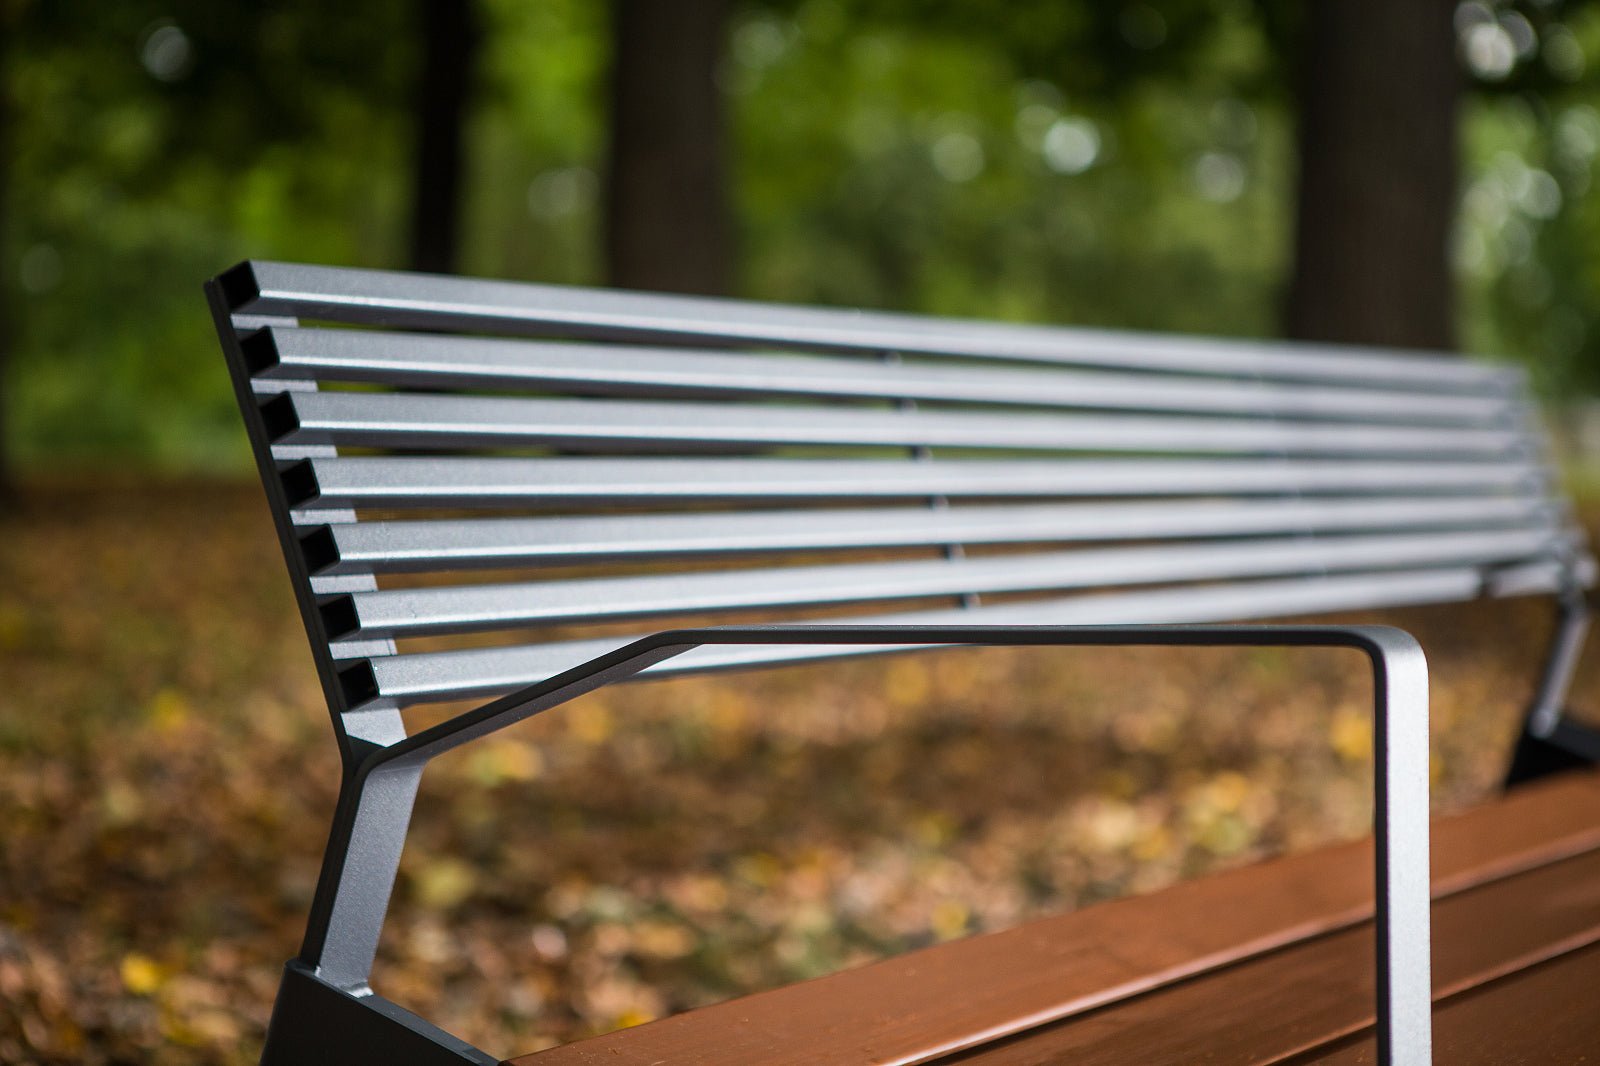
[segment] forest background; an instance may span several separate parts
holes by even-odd
[[[1600,390],[1600,2],[1592,0],[415,0],[0,0],[0,1063],[254,1063],[279,975],[300,938],[340,774],[328,723],[199,284],[244,257],[418,269],[1073,324],[1437,348],[1525,364],[1559,424]],[[1370,692],[1349,661],[1303,653],[1110,653],[1060,658],[958,652],[618,689],[529,723],[429,770],[376,970],[379,990],[479,1045],[505,1053],[532,1050],[894,953],[1362,833],[1370,823]],[[1431,659],[1433,807],[1446,813],[1495,794],[1551,627],[1548,602],[1494,602],[1361,616],[1416,631]],[[1600,705],[1600,669],[1588,655],[1573,694],[1578,714]]]
[[[633,0],[453,0],[247,3],[212,0],[5,0],[0,11],[0,438],[8,471],[96,467],[247,470],[246,453],[196,282],[245,257],[421,269],[1102,326],[1299,337],[1447,348],[1528,364],[1549,396],[1592,393],[1600,381],[1600,205],[1591,188],[1600,133],[1600,5],[1586,0],[1294,3],[1236,0],[1099,3],[1086,0],[684,0],[669,5]]]

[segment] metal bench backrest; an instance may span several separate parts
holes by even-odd
[[[1237,620],[1569,589],[1593,581],[1593,563],[1558,492],[1520,371],[1455,359],[1329,347],[1019,326],[252,261],[225,273],[207,287],[340,736],[392,741],[407,704],[492,696],[536,682],[689,616],[939,622],[1092,624]],[[653,669],[655,675],[849,652],[839,648],[706,648]]]

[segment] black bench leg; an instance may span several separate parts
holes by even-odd
[[[264,1066],[394,1064],[447,1066],[495,1064],[499,1061],[372,992],[367,982],[393,884],[424,760],[404,760],[358,766],[345,779],[301,956],[288,964],[274,1008],[261,1061]]]
[[[1576,769],[1590,768],[1600,765],[1600,730],[1564,718],[1559,720],[1547,735],[1539,736],[1525,728],[1515,748],[1505,782],[1507,788],[1554,774]]]
[[[1600,765],[1600,731],[1570,720],[1564,714],[1566,700],[1588,629],[1590,612],[1581,590],[1575,590],[1563,595],[1560,614],[1538,692],[1526,714],[1523,730],[1516,745],[1505,780],[1506,789],[1556,773]]]
[[[373,993],[357,997],[317,978],[299,961],[288,963],[273,1012],[261,1061],[262,1066],[361,1066],[365,1064],[404,1064],[408,1066],[495,1066],[499,1061]]]

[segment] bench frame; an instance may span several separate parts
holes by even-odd
[[[368,980],[423,767],[438,754],[706,644],[843,644],[917,646],[1072,646],[1093,645],[1346,647],[1365,652],[1374,670],[1374,753],[1379,1047],[1381,1062],[1424,1062],[1429,1058],[1431,1024],[1428,858],[1428,748],[1425,662],[1414,640],[1397,629],[1354,626],[882,626],[791,625],[668,630],[408,737],[398,710],[378,703],[355,713],[342,710],[362,703],[361,670],[339,670],[325,653],[315,659],[341,747],[344,779],[301,954],[287,965],[262,1061],[268,1064],[368,1061],[487,1064],[499,1061],[372,992]],[[297,325],[267,300],[264,314],[247,309],[260,293],[248,264],[208,282],[207,295],[308,633],[326,645],[327,625],[318,600],[335,588],[315,585],[304,561],[292,507],[252,380],[251,359],[242,340],[251,328]],[[1590,618],[1583,579],[1572,564],[1562,563],[1558,624],[1508,777],[1511,784],[1600,760],[1600,735],[1562,716]],[[851,327],[850,346],[880,347],[879,326]],[[371,323],[407,326],[411,311],[373,312]],[[703,329],[664,322],[653,328],[666,336]],[[468,328],[482,309],[466,305],[454,311]],[[301,447],[303,454],[335,455],[334,447]],[[745,327],[732,325],[727,339],[738,339]],[[418,298],[429,279],[415,279]]]
[[[1600,765],[1600,731],[1565,717],[1567,701],[1590,627],[1593,611],[1587,591],[1575,581],[1561,591],[1556,623],[1537,690],[1525,713],[1523,728],[1514,750],[1504,783],[1509,787],[1571,769]]]
[[[1413,1063],[1431,1061],[1431,995],[1429,919],[1427,670],[1420,646],[1404,631],[1382,626],[1280,626],[968,627],[785,625],[672,630],[656,634],[555,678],[496,700],[387,747],[371,745],[346,774],[302,954],[289,964],[269,1032],[263,1063],[379,1061],[395,1055],[417,1064],[498,1062],[372,992],[368,980],[422,771],[433,757],[590,692],[627,679],[673,656],[704,645],[787,644],[1002,647],[1135,646],[1343,647],[1361,651],[1370,659],[1374,680],[1374,811],[1379,1061]]]

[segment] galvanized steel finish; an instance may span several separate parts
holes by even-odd
[[[1187,629],[1181,625],[1557,591],[1574,601],[1596,570],[1558,492],[1520,371],[1458,359],[1273,342],[1185,338],[961,321],[258,262],[242,264],[208,284],[209,297],[345,757],[345,784],[301,960],[300,977],[391,1010],[365,986],[422,766],[439,752],[613,681],[947,644],[1326,644],[1361,648],[1375,664],[1381,1049],[1389,1062],[1428,1059],[1426,672],[1416,646],[1396,631],[1357,628]],[[658,631],[720,611],[758,611],[781,620],[833,611],[815,625]],[[403,707],[457,698],[494,701],[408,736]],[[1540,700],[1555,705],[1570,655],[1559,660]]]
[[[574,665],[572,656],[625,643],[633,633],[573,634],[572,625],[648,618],[652,627],[720,611],[867,610],[854,619],[943,617],[942,598],[972,620],[1199,621],[1386,603],[1470,597],[1488,589],[1553,587],[1588,566],[1548,471],[1520,371],[1459,360],[1281,343],[1165,337],[751,304],[256,262],[228,271],[211,288],[225,347],[272,497],[329,698],[343,727],[369,739],[404,735],[394,709],[417,702],[490,694]],[[493,648],[437,646],[440,636],[497,633]],[[404,643],[423,634],[436,642],[423,652]]]
[[[396,329],[721,346],[776,346],[823,351],[899,352],[968,359],[1311,382],[1341,382],[1363,387],[1419,388],[1428,393],[1516,394],[1526,378],[1518,368],[1466,362],[1443,354],[1379,353],[1367,348],[1327,345],[1289,345],[1269,341],[1169,336],[962,320],[877,312],[806,308],[732,300],[681,297],[252,260],[216,278],[223,302],[233,313],[253,316],[326,321]]]
[[[438,755],[609,684],[620,682],[695,651],[782,647],[904,648],[954,645],[1052,648],[1082,646],[1218,646],[1348,647],[1368,656],[1374,679],[1373,721],[1376,861],[1374,871],[1377,948],[1377,1040],[1382,1064],[1431,1062],[1431,984],[1428,834],[1428,678],[1422,650],[1406,632],[1382,626],[987,626],[954,624],[888,627],[815,625],[711,628],[657,633],[366,756],[341,799],[340,826],[348,826],[348,837],[335,837],[339,866],[326,877],[302,959],[322,981],[339,988],[364,990],[376,949],[388,893],[388,880],[373,883],[372,870],[393,869],[400,842],[391,828],[397,802],[407,813],[421,767]]]

